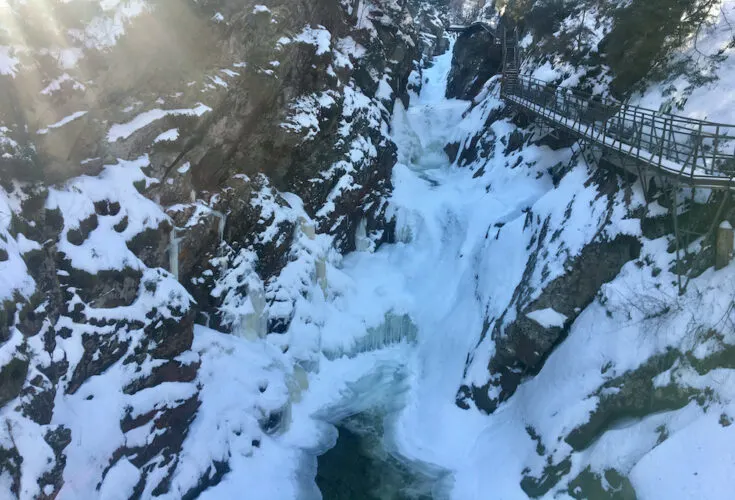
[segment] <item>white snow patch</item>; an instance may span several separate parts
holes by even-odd
[[[323,55],[331,51],[331,34],[327,29],[322,26],[318,26],[316,29],[306,25],[302,32],[292,38],[282,37],[278,42],[279,45],[286,45],[295,42],[312,45],[316,47],[316,55]]]
[[[6,75],[15,76],[19,60],[12,55],[13,51],[11,47],[0,45],[0,75]]]
[[[194,116],[198,117],[211,110],[211,108],[203,104],[199,103],[195,108],[187,109],[178,109],[170,110],[154,109],[141,113],[132,120],[123,124],[115,124],[108,130],[107,138],[109,142],[114,142],[120,139],[126,139],[135,132],[159,119],[169,116]]]
[[[45,128],[38,130],[37,133],[41,135],[48,133],[50,129],[55,129],[67,124],[87,114],[87,111],[79,111],[67,116],[63,118],[57,122],[49,125]]]
[[[547,329],[555,327],[560,328],[564,326],[568,318],[564,315],[551,308],[544,309],[533,311],[526,314],[527,317]]]
[[[173,141],[177,140],[179,136],[179,132],[177,128],[173,128],[166,131],[160,134],[154,139],[153,143],[163,142],[168,141]]]

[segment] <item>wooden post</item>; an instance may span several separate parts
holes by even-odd
[[[719,225],[716,242],[716,248],[715,269],[720,270],[728,265],[733,255],[734,239],[735,234],[732,225],[726,220]]]

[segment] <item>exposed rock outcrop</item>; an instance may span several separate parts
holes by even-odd
[[[489,31],[481,25],[477,25],[464,32],[458,37],[454,50],[452,70],[449,77],[446,94],[447,98],[456,98],[470,100],[478,94],[488,79],[502,71],[502,45],[496,43],[496,34]]]

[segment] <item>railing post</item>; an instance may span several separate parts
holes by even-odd
[[[710,173],[712,175],[714,175],[716,166],[716,160],[718,151],[720,131],[720,125],[717,125],[715,135],[713,147],[712,161]]]
[[[618,140],[617,138],[618,146],[618,150],[621,154],[623,151],[623,142],[622,142],[624,131],[625,133],[628,110],[628,106],[627,102],[623,104],[621,119],[618,124],[619,131],[618,132]]]
[[[665,117],[664,116],[663,128],[661,134],[661,145],[659,149],[659,159],[658,166],[660,167],[662,164],[663,157],[665,149],[666,137],[666,128],[667,122],[669,119]]]
[[[697,160],[699,152],[700,145],[702,138],[702,124],[700,121],[698,128],[693,155],[692,162],[691,178],[694,179],[694,172],[697,164]],[[705,166],[706,169],[706,163]]]

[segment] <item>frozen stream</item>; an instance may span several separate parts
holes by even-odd
[[[346,333],[360,332],[362,324],[379,331],[387,313],[410,316],[417,334],[400,336],[391,331],[391,338],[407,338],[405,342],[389,348],[324,363],[305,397],[304,406],[322,408],[316,413],[335,424],[350,416],[352,429],[366,424],[353,414],[368,410],[371,421],[385,417],[385,424],[373,427],[383,430],[382,447],[419,477],[418,481],[434,478],[434,496],[442,496],[449,486],[444,479],[470,444],[459,439],[453,423],[465,425],[480,417],[461,410],[454,403],[468,353],[477,342],[484,316],[475,291],[475,267],[489,221],[498,213],[475,210],[482,198],[487,207],[487,192],[472,176],[472,172],[452,167],[443,149],[458,132],[469,103],[443,98],[452,55],[451,50],[437,58],[433,67],[423,72],[423,89],[406,111],[397,103],[393,126],[394,141],[399,145],[399,163],[394,167],[393,209],[398,219],[398,244],[383,247],[376,253],[358,252],[346,258],[339,277],[330,276],[331,286],[343,286],[343,292],[333,301],[322,305],[322,348],[330,352],[353,352],[361,343]],[[371,436],[353,432],[346,439],[355,446],[364,446]],[[337,400],[333,398],[335,379],[347,381]],[[385,466],[401,477],[392,463]],[[458,435],[474,436],[470,431]],[[343,448],[331,453],[346,453]],[[380,498],[395,498],[386,493]],[[327,459],[322,463],[335,465]]]
[[[302,304],[290,329],[319,337],[323,354],[317,373],[311,375],[302,401],[293,407],[292,427],[285,439],[317,456],[336,444],[336,426],[350,418],[352,447],[357,449],[369,442],[371,467],[385,467],[386,474],[393,474],[397,462],[412,479],[396,481],[429,488],[432,498],[475,498],[484,491],[485,473],[479,473],[477,467],[495,466],[507,471],[511,491],[517,494],[521,467],[518,462],[480,463],[473,456],[485,452],[483,433],[504,432],[504,445],[511,449],[521,442],[534,447],[521,424],[504,429],[509,413],[500,412],[490,418],[477,411],[461,410],[454,402],[463,379],[467,358],[480,340],[489,299],[505,308],[516,285],[502,286],[503,282],[518,283],[526,261],[522,211],[554,188],[550,178],[539,174],[559,160],[550,150],[533,149],[525,155],[544,155],[533,169],[509,169],[502,154],[488,160],[479,179],[476,171],[452,165],[443,149],[447,144],[467,140],[484,128],[490,113],[503,105],[492,96],[471,110],[470,102],[446,99],[444,95],[452,57],[451,49],[422,74],[422,93],[413,96],[408,110],[397,103],[391,130],[400,152],[393,174],[394,190],[390,206],[397,220],[398,243],[381,247],[377,252],[353,252],[339,266],[329,268],[326,298],[316,294],[308,303]],[[497,241],[487,235],[499,224],[511,221],[515,225],[511,237]],[[366,428],[359,414],[368,415],[376,434],[355,432],[353,427]],[[491,125],[497,135],[510,133],[513,125],[503,120]],[[343,442],[332,453],[344,453]],[[458,479],[465,472],[470,479]]]

